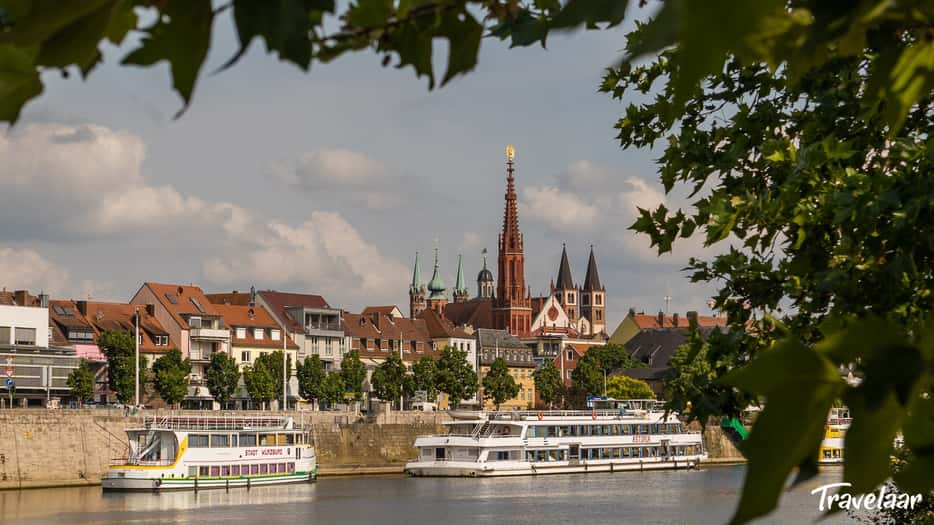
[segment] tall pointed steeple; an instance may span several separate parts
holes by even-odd
[[[419,254],[420,253],[416,252],[415,257],[414,268],[412,282],[410,286],[410,290],[417,290],[422,288],[425,286],[422,282],[420,271]]]
[[[600,282],[594,252],[592,244],[583,288],[581,290],[581,316],[589,320],[591,332],[586,335],[596,335],[606,331],[606,304],[605,289]]]
[[[591,245],[589,259],[584,283],[583,290],[590,291],[602,290],[604,288],[601,286],[594,254],[593,245]]]
[[[457,303],[466,302],[469,298],[469,293],[464,275],[462,261],[462,255],[458,254],[458,263],[455,286],[453,296],[454,294],[454,302]]]
[[[563,244],[562,254],[557,277],[557,281],[553,286],[552,292],[557,300],[562,306],[569,319],[572,323],[576,323],[579,317],[578,313],[578,291],[573,282],[565,244]]]
[[[556,282],[556,289],[572,289],[574,286],[566,249],[566,244],[563,244],[563,249]]]
[[[425,309],[425,287],[422,281],[420,272],[419,253],[416,251],[412,282],[411,281],[409,294],[410,300],[410,317],[414,318]]]
[[[498,276],[498,283],[493,315],[494,326],[498,329],[504,329],[517,336],[524,336],[529,333],[531,322],[531,297],[527,291],[524,276],[524,255],[523,238],[519,228],[514,172],[515,149],[511,145],[506,148],[507,160],[507,185],[502,232],[499,237]]]

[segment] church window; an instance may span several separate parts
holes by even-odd
[[[567,295],[567,304],[574,304],[574,296],[573,292],[569,292]]]
[[[597,305],[602,305],[602,295],[600,294],[596,294],[594,297],[596,306]]]
[[[596,310],[595,314],[597,322],[602,320],[602,311],[600,310]]]
[[[589,305],[589,294],[585,293],[586,294],[582,294],[582,304],[585,306]]]

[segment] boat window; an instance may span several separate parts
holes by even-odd
[[[259,473],[259,465],[258,465],[255,464],[250,466],[250,473],[253,475],[255,475]]]
[[[268,464],[261,464],[260,467],[260,474],[268,474],[269,471]]]
[[[290,473],[294,473],[295,471],[295,463],[291,462],[288,465],[288,472]]]
[[[296,441],[295,440],[296,435],[291,433],[287,434],[285,434],[285,444],[288,445],[294,445]]]
[[[276,437],[277,441],[276,442],[277,445],[286,445],[286,438],[287,434],[277,434]]]
[[[275,445],[275,434],[259,434],[259,446],[271,446]]]
[[[240,466],[238,465],[233,465],[230,467],[231,475],[234,476],[240,476]]]
[[[239,443],[240,447],[256,447],[256,434],[239,434]]]
[[[230,476],[230,467],[225,465],[221,467],[221,476]]]
[[[198,476],[198,467],[196,466],[192,466],[188,468],[188,477],[193,478]]]
[[[211,448],[226,448],[230,446],[229,440],[229,436],[226,434],[212,434],[210,437]]]
[[[188,436],[188,446],[191,448],[207,448],[209,445],[209,440],[208,435],[193,434]]]
[[[237,434],[231,434],[230,437],[230,446],[233,447],[237,447],[238,445],[238,438]]]
[[[285,473],[286,471],[286,464],[284,463],[280,463],[279,465],[278,472],[281,473]]]
[[[210,469],[210,476],[213,477],[218,477],[220,474],[220,467],[218,466],[212,466]]]
[[[207,477],[209,474],[209,467],[207,466],[200,466],[199,469],[199,477]]]

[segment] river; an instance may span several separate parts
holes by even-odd
[[[628,524],[723,524],[729,519],[739,495],[744,466],[715,466],[696,471],[562,475],[483,479],[410,478],[399,476],[325,478],[311,484],[211,491],[153,494],[102,494],[99,487],[44,489],[0,492],[0,521],[3,525],[179,523],[183,524],[244,523],[264,525],[306,524],[453,525],[484,523],[613,525]],[[841,469],[827,469],[816,478],[783,495],[778,511],[756,523],[779,524],[811,523],[818,515],[818,496],[809,494],[810,489],[840,480]],[[839,515],[823,521],[822,525],[853,523],[847,516]]]

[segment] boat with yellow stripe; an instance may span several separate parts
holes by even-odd
[[[825,426],[825,434],[821,443],[818,461],[819,465],[828,465],[843,464],[844,460],[844,445],[846,433],[852,421],[848,408],[844,407],[833,407],[829,413],[827,422]]]
[[[141,427],[128,429],[128,456],[115,461],[101,481],[104,491],[141,491],[186,490],[243,487],[313,481],[317,475],[316,455],[311,436],[290,417],[270,417],[146,416]]]

